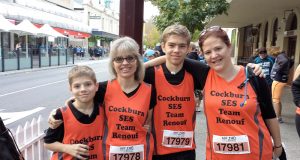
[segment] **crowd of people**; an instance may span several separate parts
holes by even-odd
[[[285,51],[280,50],[280,47],[274,46],[271,47],[267,49],[263,47],[256,49],[253,55],[250,59],[250,62],[257,64],[260,64],[262,68],[265,75],[265,80],[266,80],[270,90],[275,111],[279,122],[283,124],[283,120],[281,116],[282,108],[281,102],[281,98],[284,86],[287,84],[290,70],[293,65],[293,60],[288,57]]]
[[[177,24],[166,27],[162,34],[161,50],[166,55],[155,58],[158,53],[154,50],[146,50],[144,54],[147,62],[143,63],[143,58],[139,53],[139,46],[132,38],[128,37],[119,38],[112,43],[109,56],[109,69],[113,78],[104,82],[97,82],[94,71],[86,66],[76,66],[69,73],[69,88],[74,97],[65,106],[59,108],[49,116],[49,123],[50,127],[47,131],[45,139],[45,146],[54,152],[52,159],[72,158],[83,159],[112,160],[196,160],[195,128],[196,118],[195,90],[203,90],[203,108],[207,121],[206,126],[202,126],[197,129],[207,128],[206,155],[207,160],[235,160],[246,159],[268,160],[279,157],[284,160],[285,153],[282,145],[279,124],[276,115],[277,111],[273,107],[270,85],[263,77],[266,70],[259,64],[249,63],[246,67],[233,64],[231,60],[232,46],[226,33],[222,28],[215,26],[205,29],[200,33],[198,43],[200,48],[192,47],[190,31],[184,26]],[[278,70],[272,69],[271,78],[276,76]]]

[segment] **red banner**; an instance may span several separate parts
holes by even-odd
[[[52,28],[64,35],[69,35],[69,36],[71,35],[78,39],[80,39],[89,38],[90,36],[90,34],[88,33],[76,31],[66,29],[54,27],[51,26]],[[40,28],[43,26],[40,24],[33,24],[39,28]]]

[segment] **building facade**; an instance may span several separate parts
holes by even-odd
[[[0,35],[0,44],[1,48],[0,53],[0,69],[2,72],[7,71],[42,67],[60,65],[65,65],[69,63],[73,63],[72,59],[73,55],[70,45],[73,41],[86,41],[86,46],[91,33],[91,28],[83,22],[83,16],[78,13],[74,12],[74,0],[0,0],[0,15],[3,16],[12,23],[17,26],[26,20],[29,24],[29,26],[33,32],[37,31],[38,32],[41,27],[46,24],[50,26],[55,30],[65,36],[61,37],[42,36],[32,33],[25,32],[26,28],[25,26],[19,27],[19,31],[10,30],[8,31],[2,31]],[[23,28],[24,32],[22,32]]]
[[[297,67],[300,61],[300,28],[299,24],[300,20],[300,0],[294,0],[282,1],[280,0],[229,0],[230,6],[228,11],[228,15],[223,14],[216,17],[210,21],[209,26],[218,25],[225,28],[236,28],[235,33],[236,44],[234,49],[235,53],[234,60],[237,64],[245,64],[256,48],[264,47],[268,48],[272,46],[279,46],[281,50],[286,51],[289,57],[294,60],[294,66],[290,73],[290,77],[292,77],[294,69]]]
[[[119,1],[115,0],[85,0],[81,1],[77,0],[77,5],[75,5],[75,10],[83,14],[84,20],[84,22],[90,26],[92,30],[92,34],[88,42],[89,42],[88,46],[91,47],[102,47],[108,50],[110,46],[111,41],[112,41],[117,38],[118,38],[119,32]]]

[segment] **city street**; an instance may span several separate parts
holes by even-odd
[[[0,93],[0,116],[6,115],[5,122],[9,123],[7,126],[12,129],[15,130],[18,125],[24,125],[25,121],[29,121],[34,117],[38,117],[38,115],[42,115],[44,119],[42,127],[43,126],[45,130],[47,126],[46,120],[50,111],[55,108],[64,105],[65,100],[69,98],[70,94],[68,90],[67,73],[71,67],[63,67],[59,68],[55,68],[30,72],[22,72],[13,74],[1,75],[0,73],[0,82],[1,86]],[[299,150],[300,142],[296,132],[294,119],[295,107],[292,101],[290,87],[285,87],[283,98],[283,117],[284,123],[280,124],[281,130],[282,140],[286,149],[288,158],[290,160],[295,160],[300,159],[300,154]],[[203,111],[202,104],[201,107],[202,112],[197,112],[196,135],[197,150],[196,148],[197,156],[197,160],[201,160],[205,159],[206,122]],[[98,81],[103,81],[109,79],[109,74],[107,70],[107,59],[97,61],[89,61],[80,64],[86,64],[93,68],[96,72]],[[22,112],[20,113],[10,113],[12,112]]]
[[[64,66],[60,68],[44,69],[31,72],[27,72],[21,71],[19,74],[18,71],[13,71],[12,74],[8,74],[10,72],[6,72],[7,75],[0,75],[0,82],[1,86],[0,91],[0,115],[4,120],[8,127],[15,130],[18,125],[24,125],[25,121],[30,121],[33,117],[37,118],[41,114],[43,118],[47,118],[51,110],[64,105],[64,102],[71,96],[68,87],[67,74],[71,67]],[[96,72],[98,81],[103,81],[108,79],[109,75],[107,69],[107,60],[101,60],[99,61],[90,61],[89,66],[93,68]],[[46,129],[47,125],[46,120],[42,126]],[[19,113],[11,113],[13,112],[21,112]]]

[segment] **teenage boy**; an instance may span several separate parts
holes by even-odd
[[[94,103],[93,99],[98,88],[98,85],[94,71],[90,67],[86,66],[76,66],[70,70],[68,77],[70,90],[73,95],[75,100],[69,101],[67,106],[56,109],[55,119],[64,121],[61,125],[55,129],[49,128],[44,139],[46,148],[54,152],[52,156],[51,160],[67,159],[71,159],[76,158],[81,160],[88,159],[103,160],[102,147],[101,148],[102,140],[102,136],[104,117],[104,112],[102,107]]]
[[[199,83],[194,84],[193,76],[187,72],[183,68],[184,59],[189,51],[189,45],[191,38],[189,31],[185,26],[176,24],[166,28],[162,35],[162,43],[161,45],[162,49],[166,55],[166,62],[159,66],[147,68],[145,76],[145,82],[152,84],[156,88],[157,96],[157,104],[154,108],[153,119],[153,133],[155,141],[155,155],[152,160],[181,160],[186,159],[191,160],[195,160],[195,143],[194,139],[195,119],[196,118],[195,111],[194,89],[202,89],[204,85]],[[200,73],[208,73],[208,68],[204,63]],[[205,78],[204,76],[200,82],[205,82]]]

